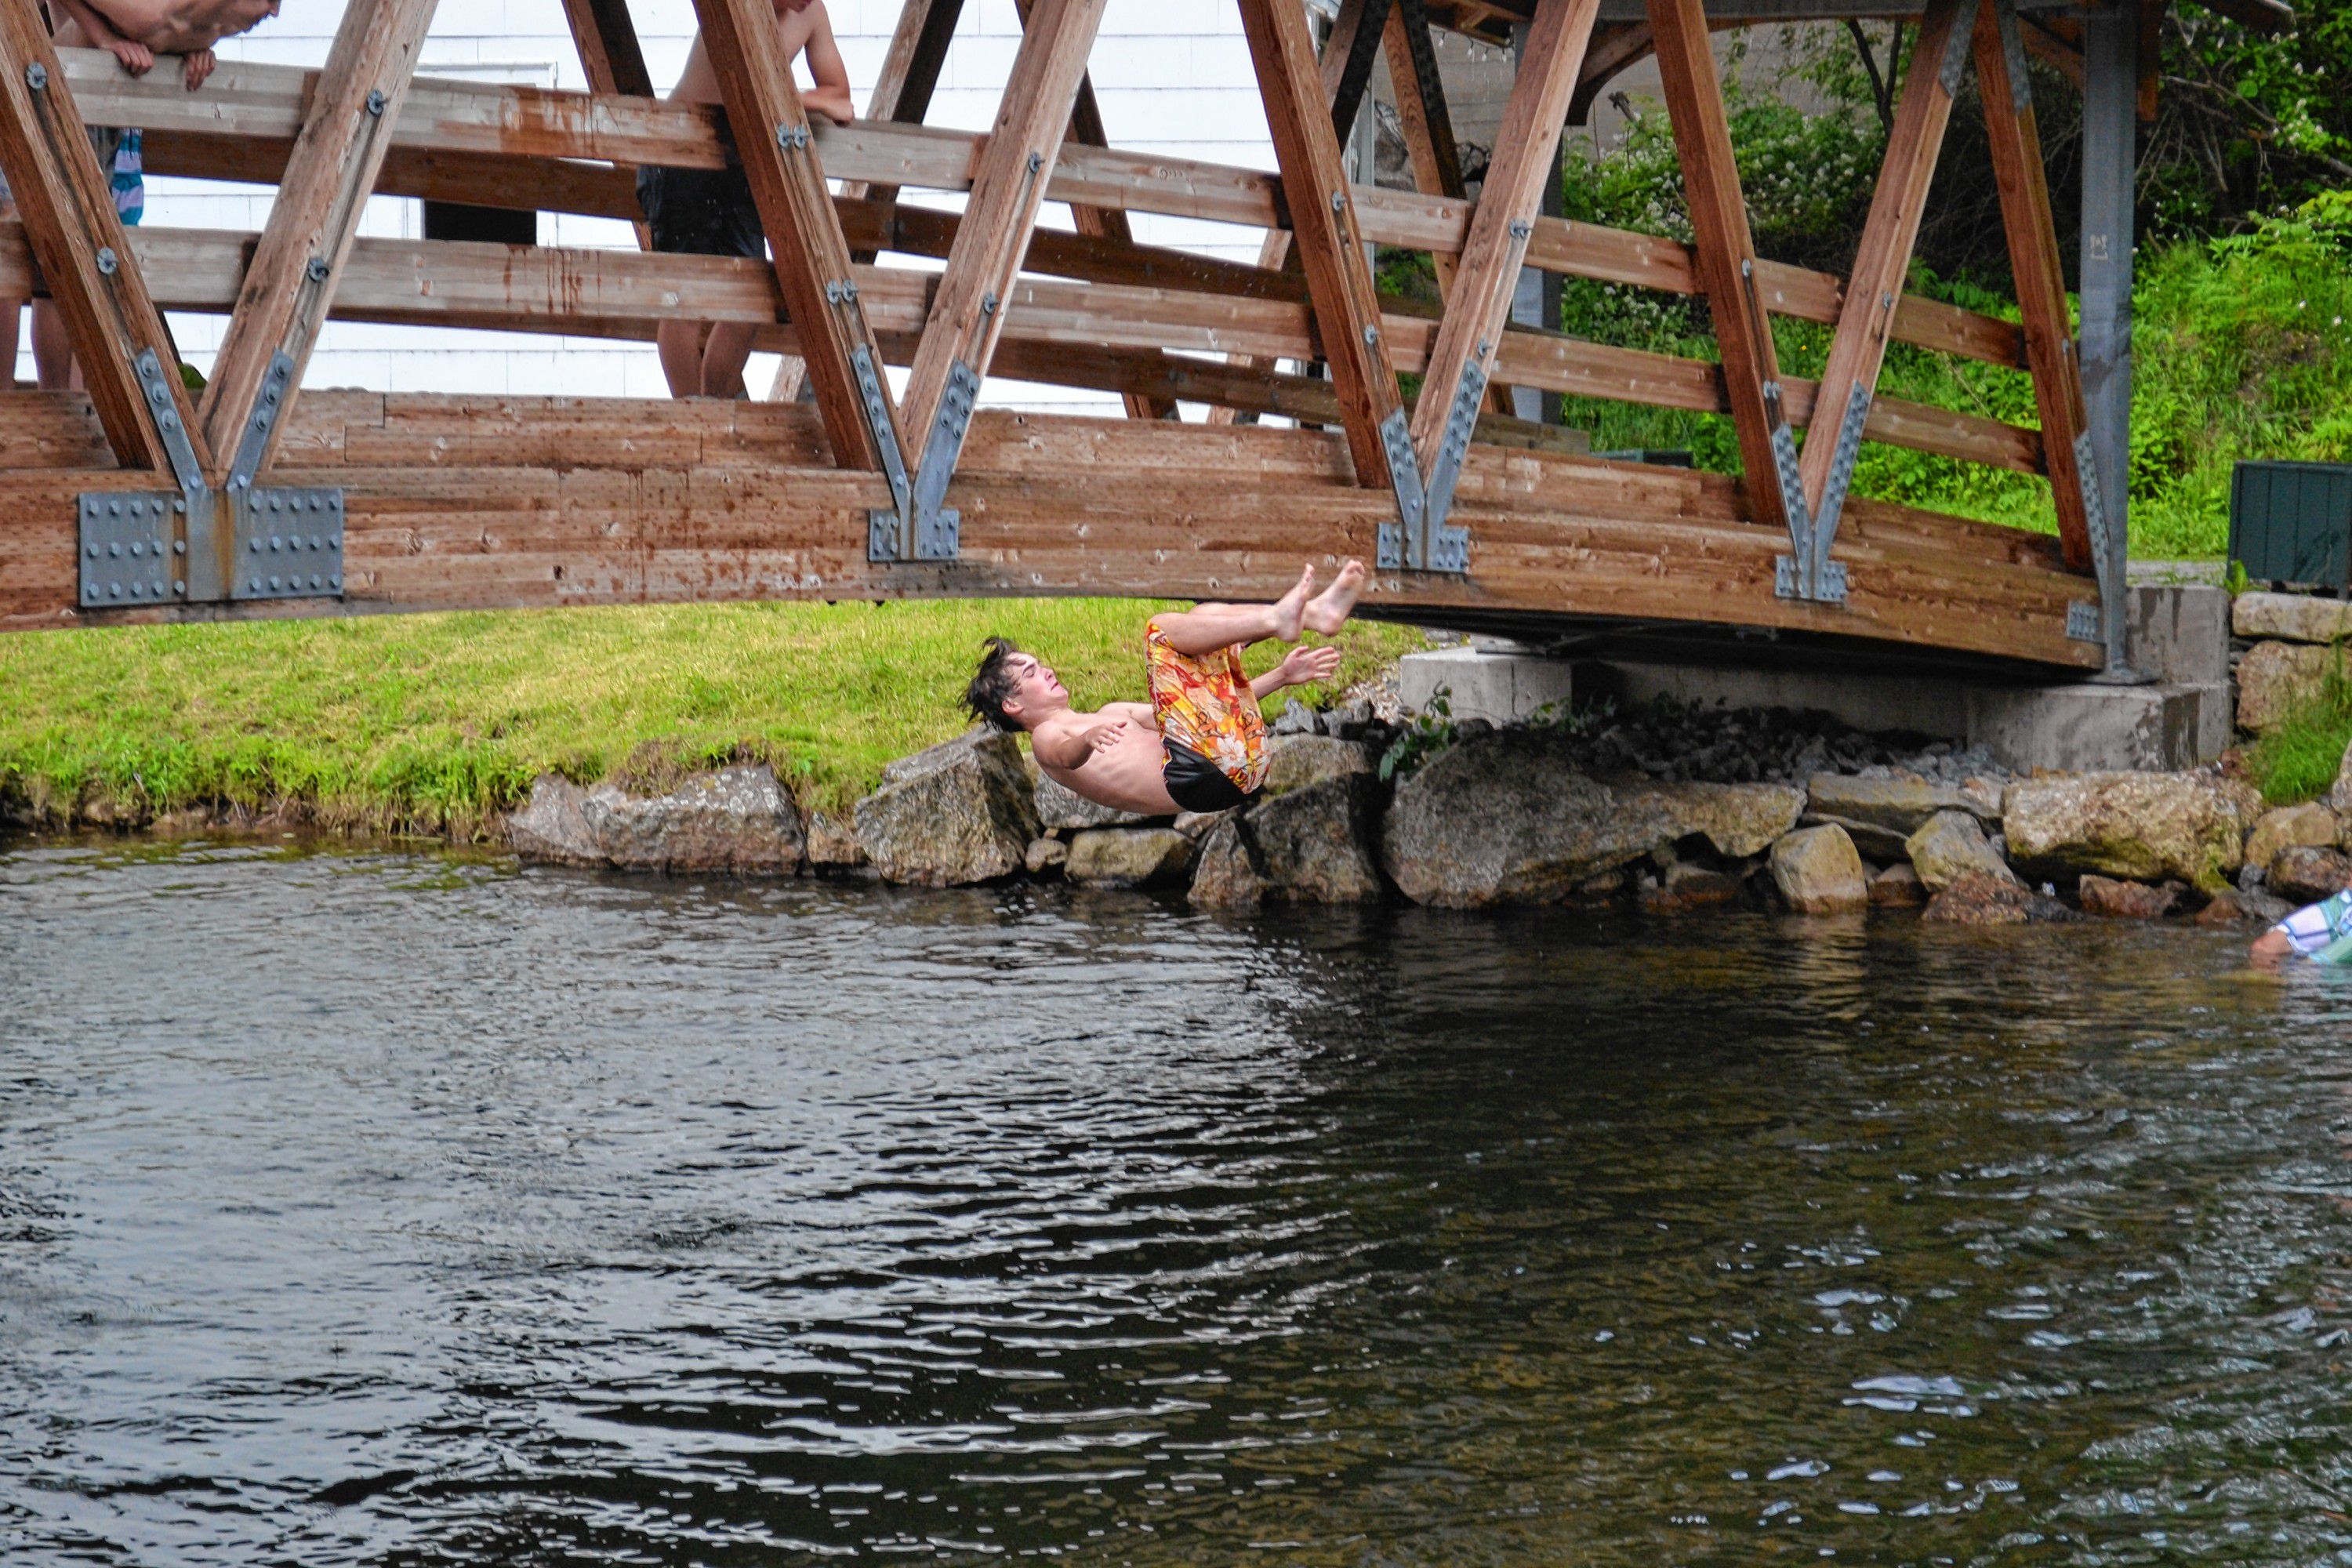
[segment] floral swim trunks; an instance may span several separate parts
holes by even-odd
[[[1262,787],[1268,768],[1265,724],[1254,692],[1243,670],[1238,646],[1203,656],[1188,656],[1172,648],[1156,619],[1146,626],[1150,696],[1165,750],[1164,777],[1171,797],[1186,811],[1218,811],[1247,803]]]

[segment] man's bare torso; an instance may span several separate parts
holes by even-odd
[[[721,89],[701,37],[698,34],[682,75],[667,100],[671,103],[720,105],[723,101]],[[795,58],[807,47],[821,12],[812,7],[780,16],[777,23],[786,59]]]
[[[1037,758],[1040,771],[1072,791],[1103,805],[1145,816],[1170,816],[1181,810],[1167,790],[1164,774],[1165,757],[1160,732],[1148,721],[1149,709],[1138,704],[1119,704],[1100,712],[1059,711],[1039,723],[1033,738],[1033,752]],[[1117,719],[1128,720],[1127,731],[1114,745],[1090,752],[1080,768],[1066,768],[1050,763],[1035,742],[1078,737],[1097,725]]]
[[[208,49],[226,37],[244,33],[272,16],[277,8],[266,0],[127,0],[121,4],[93,4],[93,8],[113,24],[118,32],[158,52],[183,55]],[[84,42],[78,26],[69,40],[60,29],[59,43]]]

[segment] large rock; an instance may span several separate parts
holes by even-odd
[[[2339,764],[2339,772],[2327,800],[2328,805],[2340,819],[2352,823],[2352,743],[2348,743]]]
[[[1914,868],[1906,862],[1897,862],[1887,867],[1871,879],[1868,889],[1869,904],[1874,908],[1917,908],[1928,901],[1929,893]]]
[[[1169,827],[1124,829],[1091,829],[1079,832],[1071,839],[1062,871],[1070,881],[1097,888],[1150,888],[1181,881],[1192,858],[1194,841]]]
[[[1101,805],[1075,793],[1050,777],[1040,774],[1034,787],[1034,801],[1038,817],[1045,829],[1068,832],[1095,828],[1143,825],[1154,819]]]
[[[767,764],[737,764],[688,779],[669,793],[651,798],[630,795],[609,784],[599,784],[581,801],[581,815],[604,857],[622,868],[671,872],[725,872],[740,875],[782,876],[797,872],[803,859],[804,843],[800,814],[791,795]]]
[[[1662,886],[1643,891],[1638,901],[1644,913],[1662,915],[1678,915],[1738,902],[1746,894],[1743,880],[1726,872],[1685,862],[1679,862],[1669,868]]]
[[[1931,893],[1940,891],[1965,874],[1980,874],[2014,879],[2013,873],[1990,844],[1977,817],[1964,810],[1939,811],[1906,840],[1905,851],[1923,884]]]
[[[1271,736],[1268,742],[1268,773],[1263,788],[1267,796],[1278,796],[1336,779],[1372,773],[1374,763],[1365,745],[1325,735],[1301,733]]]
[[[1378,900],[1384,888],[1366,843],[1365,780],[1343,774],[1259,803],[1240,819],[1241,831],[1255,852],[1255,863],[1265,882],[1265,896],[1297,902],[1347,903]]]
[[[588,793],[563,777],[551,773],[540,775],[524,807],[507,817],[508,841],[518,856],[526,862],[583,866],[601,866],[608,863],[582,812]]]
[[[1212,829],[1202,841],[1188,897],[1196,907],[1221,909],[1254,908],[1263,900],[1267,886],[1236,818],[1228,817]]]
[[[2255,640],[2278,639],[2326,645],[2352,637],[2352,603],[2303,595],[2251,592],[2237,595],[2231,606],[2231,629],[2236,637]]]
[[[1915,775],[1875,777],[1821,773],[1808,781],[1804,822],[1808,825],[1833,824],[1845,827],[1860,849],[1889,858],[1904,854],[1904,843],[1939,812],[1963,811],[1996,826],[2000,819],[1998,789],[1982,781],[1971,780],[1962,784],[1934,783]]]
[[[1867,907],[1868,890],[1864,869],[1850,836],[1840,826],[1825,825],[1790,832],[1772,846],[1769,867],[1774,882],[1790,909],[1802,914],[1848,913]]]
[[[1060,875],[1068,858],[1069,846],[1059,838],[1045,837],[1032,841],[1025,853],[1025,868],[1032,877],[1045,878]]]
[[[2332,848],[2296,847],[2284,849],[2269,863],[2267,885],[2274,893],[2299,907],[2323,900],[2352,885],[2352,858]]]
[[[2174,877],[2210,891],[2224,887],[2240,863],[2246,828],[2259,809],[2259,797],[2249,785],[2210,774],[2112,773],[2028,780],[2011,785],[2003,805],[2009,858],[2031,875],[2070,875],[2087,872],[2152,883]]]
[[[2266,812],[2256,822],[2247,840],[2243,857],[2245,864],[2267,868],[2283,849],[2298,847],[2335,847],[2341,828],[2336,814],[2325,805],[2314,802]]]
[[[2345,669],[2345,654],[2338,647],[2279,641],[2257,642],[2239,662],[2237,726],[2256,735],[2276,729],[2322,694],[2331,672]]]
[[[2001,879],[1980,873],[1964,875],[1934,897],[1921,917],[1926,921],[1978,926],[2059,922],[2081,920],[2082,916],[2055,899],[2032,891],[2012,878]]]
[[[2173,910],[2179,897],[2177,888],[2154,886],[2088,874],[2081,879],[2077,889],[2080,904],[2085,913],[2110,918],[2145,920],[2159,919]]]
[[[803,821],[804,850],[807,865],[814,868],[840,870],[862,868],[867,862],[852,826],[829,812],[815,809],[807,813]]]
[[[1024,869],[1028,844],[1040,835],[1031,782],[1013,737],[979,731],[885,768],[883,787],[856,804],[855,817],[858,843],[870,862],[890,881],[926,886],[962,885],[993,880]]]
[[[1700,833],[1725,856],[1755,854],[1793,822],[1803,803],[1801,792],[1786,785],[1662,784],[1643,781],[1603,783],[1573,771],[1564,738],[1543,730],[1490,731],[1468,738],[1433,758],[1398,789],[1384,818],[1381,864],[1402,890],[1417,902],[1449,907],[1552,902],[1570,896],[1579,886],[1685,837]]]

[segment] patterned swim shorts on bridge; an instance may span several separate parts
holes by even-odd
[[[1268,766],[1265,725],[1255,693],[1243,671],[1238,646],[1199,656],[1181,654],[1169,643],[1157,619],[1146,626],[1150,696],[1167,756],[1164,776],[1172,798],[1185,810],[1213,811],[1246,803],[1264,784]]]

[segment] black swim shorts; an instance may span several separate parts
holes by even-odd
[[[1211,813],[1244,805],[1258,798],[1259,791],[1243,792],[1223,771],[1201,753],[1180,743],[1163,739],[1164,762],[1163,779],[1171,797],[1186,812]]]
[[[733,164],[723,170],[692,169],[651,165],[639,168],[636,180],[637,197],[648,221],[654,249],[663,252],[740,257],[756,260],[766,258],[764,229],[743,169]]]

